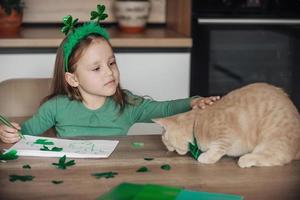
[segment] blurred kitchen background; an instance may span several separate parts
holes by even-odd
[[[96,5],[100,3],[106,5],[108,17],[103,24],[108,30],[111,36],[111,42],[116,54],[118,65],[120,69],[122,87],[140,95],[147,95],[157,100],[167,100],[186,97],[194,95],[206,96],[213,95],[223,95],[234,89],[253,82],[267,82],[284,88],[300,109],[300,95],[298,91],[300,71],[299,64],[300,58],[299,53],[300,4],[300,0],[142,0],[128,8],[117,7],[116,4],[132,3],[137,1],[111,0],[25,0],[20,30],[16,33],[10,34],[1,29],[3,25],[0,20],[0,113],[9,117],[28,116],[32,115],[38,104],[30,105],[30,110],[20,113],[24,106],[24,102],[12,101],[17,108],[12,112],[5,103],[17,98],[19,88],[13,80],[18,79],[51,79],[56,50],[64,36],[59,30],[63,16],[70,14],[81,22],[89,21],[90,11],[95,9]],[[148,129],[145,124],[134,129],[132,133],[148,132],[155,133],[160,133],[161,129],[157,127]],[[31,90],[28,95],[37,95],[38,100],[49,91],[45,90]],[[135,20],[124,25],[130,18]],[[36,94],[33,91],[44,91]]]
[[[116,53],[117,61],[120,70],[122,87],[131,90],[134,94],[145,95],[157,100],[166,100],[189,97],[190,60],[192,43],[190,32],[191,8],[191,1],[181,0],[153,0],[149,1],[97,0],[24,0],[23,18],[20,31],[14,34],[8,34],[7,26],[3,32],[0,28],[0,114],[12,118],[21,117],[20,121],[32,115],[38,107],[41,99],[48,93],[49,80],[52,76],[56,50],[65,35],[60,32],[63,17],[70,14],[75,18],[79,18],[80,22],[89,21],[91,10],[96,10],[96,5],[100,3],[106,5],[109,18],[102,23],[110,33],[110,41]],[[138,12],[143,10],[138,6],[146,2],[150,3],[149,14],[144,29],[125,31],[119,27],[119,22],[116,18],[115,3],[140,3],[132,8],[128,8],[128,12],[134,16],[122,18],[145,19]],[[138,124],[129,133],[161,133],[161,127],[147,124]]]

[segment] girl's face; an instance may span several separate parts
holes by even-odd
[[[106,40],[102,39],[94,39],[90,45],[84,52],[76,64],[76,71],[74,72],[75,78],[78,83],[78,88],[83,98],[88,97],[103,97],[112,96],[116,91],[116,89],[119,83],[119,71],[116,63],[116,59],[114,55],[113,51],[110,45]]]

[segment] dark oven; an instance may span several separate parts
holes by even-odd
[[[250,83],[257,82],[266,82],[283,88],[290,96],[299,109],[300,107],[300,93],[298,88],[300,85],[300,39],[300,0],[291,0],[287,1],[273,0],[193,0],[192,30],[193,44],[191,62],[191,87],[190,94],[206,96],[213,95],[223,95],[229,91]]]

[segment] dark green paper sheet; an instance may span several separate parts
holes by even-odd
[[[178,194],[180,193],[181,189],[179,188],[172,187],[159,185],[149,184],[145,184],[142,189],[132,200],[175,200]]]
[[[123,183],[122,183],[107,193],[99,197],[98,200],[174,200],[181,190],[181,189],[178,188],[165,186],[149,184],[141,185],[143,184]]]
[[[197,191],[184,190],[180,188],[151,184],[144,184],[122,183],[117,186],[107,193],[99,197],[98,200],[192,200],[196,199],[211,200],[243,200],[242,196],[229,194],[213,193]]]
[[[136,195],[138,193],[143,189],[143,185],[128,183],[121,183],[121,184],[117,186],[107,193],[103,195],[96,199],[98,200],[132,200]]]

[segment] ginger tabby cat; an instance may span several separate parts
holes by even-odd
[[[287,95],[280,89],[274,86],[264,83],[254,83],[231,92],[226,95],[220,100],[203,110],[198,109],[194,109],[188,112],[161,119],[152,120],[164,127],[165,131],[162,136],[162,141],[170,152],[175,150],[182,155],[188,153],[188,143],[193,141],[193,131],[198,146],[202,152],[197,160],[201,163],[210,164],[215,163],[225,155],[239,157],[238,165],[243,168],[255,166],[268,166],[283,165],[295,159],[300,159],[300,117],[296,108]]]

